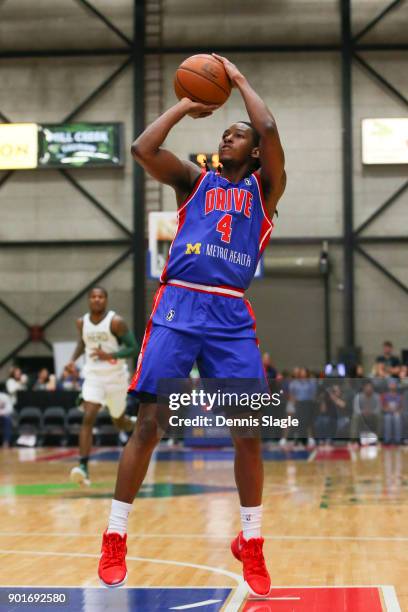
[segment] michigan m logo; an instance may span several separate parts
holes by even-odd
[[[185,254],[200,254],[201,243],[195,243],[194,245],[190,243],[187,243],[186,248]]]

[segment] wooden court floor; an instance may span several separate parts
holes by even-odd
[[[371,447],[351,452],[345,448],[329,452],[291,454],[269,453],[265,465],[264,521],[265,551],[274,587],[296,587],[387,586],[380,594],[383,610],[408,611],[408,448],[379,449]],[[229,541],[239,530],[239,507],[234,485],[231,451],[171,451],[164,449],[152,463],[140,496],[135,502],[130,520],[128,550],[128,587],[170,588],[227,587],[232,590],[220,608],[211,603],[197,610],[271,610],[284,611],[311,610],[329,612],[319,607],[297,607],[300,597],[285,598],[285,593],[261,605],[248,602],[239,585],[240,565],[229,552]],[[58,586],[90,588],[100,586],[96,572],[101,536],[106,525],[117,464],[118,449],[98,449],[91,464],[92,487],[80,489],[70,484],[68,478],[75,452],[65,449],[12,449],[0,451],[0,586]],[[342,609],[352,612],[373,612],[361,602]],[[331,612],[337,612],[336,606],[330,606]]]

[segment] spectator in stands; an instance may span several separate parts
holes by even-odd
[[[386,370],[385,366],[383,362],[376,362],[373,366],[370,376],[374,388],[377,392],[381,393],[386,391],[388,387],[388,384],[390,377]]]
[[[42,368],[39,372],[36,380],[33,386],[34,391],[44,390],[51,391],[56,391],[56,380],[55,375],[49,373],[48,369]]]
[[[293,371],[294,378],[289,385],[289,401],[293,403],[295,408],[296,417],[299,421],[298,436],[298,440],[305,445],[313,446],[315,442],[312,433],[312,428],[314,420],[314,416],[317,385],[316,380],[311,378],[308,370],[304,367]]]
[[[401,366],[399,376],[400,388],[403,389],[408,389],[408,366],[404,364],[404,365]]]
[[[71,368],[67,366],[65,367],[61,376],[57,383],[57,390],[74,391],[80,391],[82,386],[82,382],[78,368],[74,364]]]
[[[339,438],[348,438],[350,433],[351,413],[350,404],[347,400],[344,389],[338,384],[334,384],[326,390],[327,398],[327,403],[329,408],[329,412],[332,418],[332,425],[334,429],[334,435]]]
[[[378,356],[376,359],[376,364],[383,364],[385,372],[389,375],[393,377],[398,377],[401,364],[400,360],[397,356],[393,354],[393,345],[391,341],[385,341],[383,344],[383,354]]]
[[[314,424],[314,429],[317,445],[325,444],[329,445],[333,434],[333,419],[335,423],[335,414],[329,411],[332,407],[328,401],[328,396],[326,392],[319,394],[317,401],[317,413]]]
[[[26,374],[23,374],[22,370],[18,367],[14,366],[10,369],[9,376],[6,382],[6,390],[11,399],[13,406],[17,403],[17,392],[26,390],[28,383],[28,378]]]
[[[402,408],[403,428],[403,438],[404,444],[408,444],[408,386],[401,386],[402,398]]]
[[[13,405],[11,396],[5,392],[6,388],[2,384],[0,387],[0,430],[2,438],[2,448],[9,448],[11,444],[12,440],[12,423]]]
[[[398,390],[398,384],[396,380],[392,379],[389,384],[388,389],[381,397],[383,413],[384,444],[400,444],[402,439],[403,429],[403,419],[402,414],[403,406],[402,397]]]
[[[268,380],[271,380],[276,379],[278,373],[272,362],[272,361],[271,357],[269,353],[265,352],[262,357],[263,364],[266,376]]]
[[[379,437],[380,433],[381,415],[381,404],[379,395],[374,389],[372,382],[368,381],[363,385],[362,390],[355,396],[353,408],[353,413],[351,423],[351,438],[357,442],[361,433],[369,431],[374,433]]]

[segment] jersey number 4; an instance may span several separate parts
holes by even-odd
[[[216,231],[221,233],[221,237],[220,237],[223,242],[230,243],[232,230],[232,214],[225,214],[218,222],[216,227]]]

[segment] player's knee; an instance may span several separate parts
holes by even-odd
[[[123,417],[115,418],[112,417],[112,421],[114,426],[120,431],[125,429],[125,421]]]
[[[83,423],[82,421],[83,426],[90,427],[94,425],[96,419],[97,413],[97,411],[91,410],[85,410],[83,418]]]
[[[150,416],[146,418],[140,419],[136,428],[133,435],[136,439],[138,443],[144,446],[153,446],[157,444],[160,439],[160,434],[159,425],[156,418],[154,416]]]

